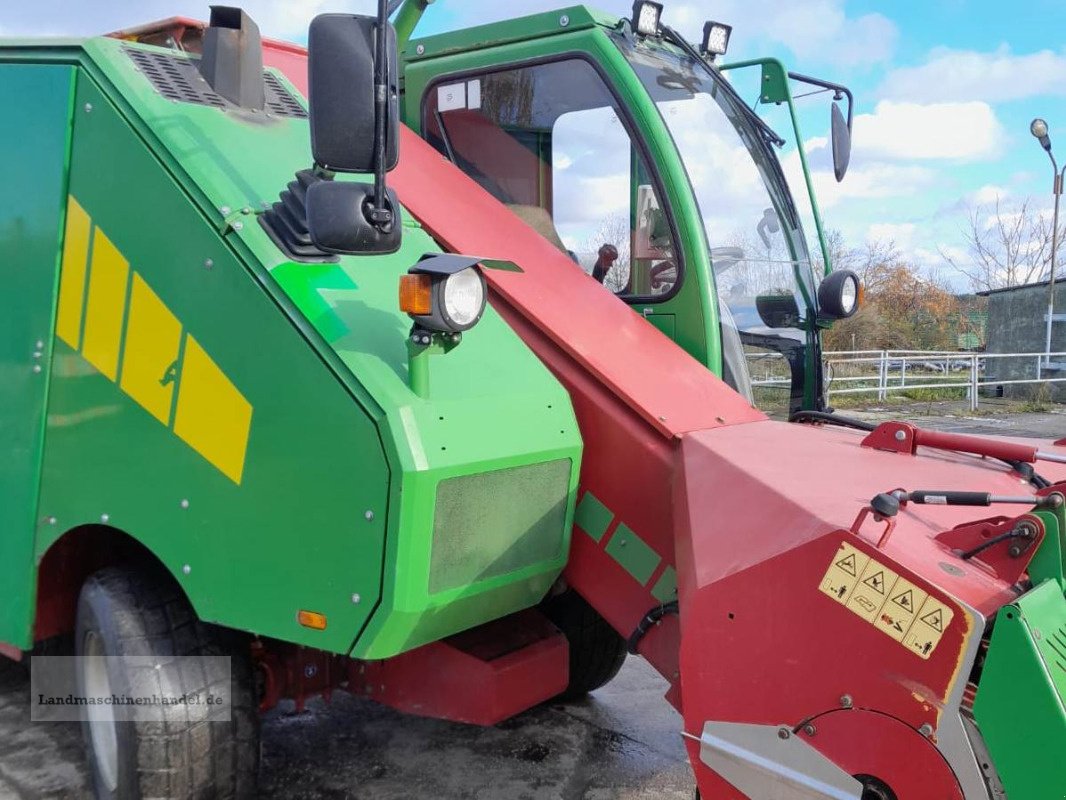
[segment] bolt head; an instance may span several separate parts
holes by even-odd
[[[33,373],[37,374],[41,373],[42,369],[41,365],[39,364],[35,364],[32,369]]]
[[[369,509],[365,512],[364,517],[368,522],[374,520],[375,516],[374,511]]]
[[[568,15],[562,15],[560,18],[559,23],[561,27],[567,27],[570,23],[570,19]]]
[[[189,500],[187,499],[182,499],[180,502],[180,507],[183,509],[188,509],[190,505]]]
[[[93,107],[91,103],[85,103],[84,108],[85,113],[90,113],[93,109]]]
[[[243,229],[243,223],[239,221],[235,221],[232,226],[235,231],[239,231]]]
[[[226,206],[222,206],[219,210],[223,215],[228,215],[231,211],[230,207]]]
[[[182,566],[182,571],[185,575],[189,575],[191,572],[191,566],[192,565],[186,564]]]
[[[933,729],[932,725],[928,723],[924,723],[919,729],[919,733],[927,738],[933,734]]]
[[[57,518],[53,516],[47,517],[47,521],[49,525],[53,525],[57,524]]]
[[[790,729],[786,727],[781,727],[778,731],[778,737],[783,740],[789,739],[791,735]]]
[[[901,430],[897,430],[894,435],[895,439],[901,442],[905,441],[907,437],[905,431]]]
[[[425,46],[420,44],[416,46],[416,54],[419,55],[423,55],[425,52]]]
[[[37,340],[35,347],[38,350],[42,350],[44,346],[44,344],[43,340]]]
[[[317,673],[317,667],[313,664],[307,664],[304,669],[304,673],[305,677],[309,678],[313,678]]]
[[[358,592],[351,595],[351,602],[354,604],[361,604],[361,596]]]
[[[209,270],[213,268],[214,262],[212,258],[207,258],[204,262],[204,268]]]
[[[108,523],[110,519],[109,514],[105,513],[103,515],[102,513],[100,519],[102,523]]]
[[[803,729],[804,733],[808,736],[813,736],[816,734],[817,730],[814,724],[808,722]]]
[[[851,708],[853,704],[853,700],[851,696],[847,694],[841,696],[840,701],[841,707],[846,708]]]

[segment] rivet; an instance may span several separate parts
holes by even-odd
[[[364,515],[365,518],[368,522],[373,520],[375,516],[373,510],[367,510]]]
[[[906,440],[906,432],[902,430],[897,430],[894,435],[896,440],[902,442]]]
[[[807,723],[803,728],[804,733],[809,736],[814,736],[817,732],[815,725],[811,723]]]
[[[246,214],[246,215],[251,213],[251,208],[247,206],[246,206],[241,209],[241,213]]]
[[[34,352],[32,357],[35,359],[40,359],[42,356],[42,351],[38,350]]]
[[[213,268],[214,264],[213,259],[209,258],[204,260],[204,268],[209,270]]]
[[[43,340],[38,340],[35,345],[36,349],[41,350],[43,349],[44,345],[44,344]]]
[[[353,593],[351,597],[352,604],[359,604],[361,601],[361,595],[357,593]]]
[[[559,22],[561,27],[566,27],[570,24],[570,19],[568,15],[561,15]]]
[[[781,727],[778,732],[778,737],[783,740],[789,739],[791,735],[790,729],[786,727]]]
[[[416,54],[419,55],[423,55],[425,52],[425,46],[421,44],[420,44],[416,46]]]
[[[658,418],[660,422],[661,421],[665,422],[667,418],[664,416],[659,416]]]
[[[85,113],[90,113],[93,109],[93,107],[91,103],[85,103],[84,108]]]
[[[101,515],[100,519],[102,523],[108,523],[110,518],[109,514],[105,513]]]
[[[183,509],[188,509],[190,504],[188,499],[182,499],[180,502],[180,507]]]
[[[53,516],[49,516],[51,517],[48,517],[47,521],[49,525],[55,525],[57,522],[57,518]]]
[[[219,210],[223,215],[228,215],[231,211],[230,207],[226,206],[222,206]]]
[[[313,664],[307,664],[304,669],[304,673],[305,677],[309,678],[313,678],[317,673],[317,667]]]
[[[189,575],[191,572],[191,567],[189,564],[185,564],[184,566],[183,564],[182,570],[185,575]]]
[[[933,729],[932,724],[926,723],[919,727],[920,734],[926,737],[930,737],[933,733]]]
[[[844,708],[851,708],[853,704],[853,700],[851,696],[847,694],[841,696],[840,701],[840,705]]]
[[[232,227],[234,230],[239,231],[243,229],[243,223],[239,221],[237,221],[233,223]]]
[[[43,370],[42,369],[41,365],[37,364],[35,364],[31,370],[35,373],[39,373]]]

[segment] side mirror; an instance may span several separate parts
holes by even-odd
[[[832,320],[844,319],[853,316],[861,305],[863,295],[861,281],[855,272],[846,269],[833,271],[821,281],[818,291],[819,316],[825,319]]]
[[[755,298],[756,308],[761,319],[766,326],[773,329],[798,327],[801,323],[799,309],[796,299],[791,293],[785,292],[780,294],[760,295]]]
[[[387,20],[387,2],[378,0],[378,18],[344,14],[325,14],[315,17],[310,26],[308,39],[309,109],[312,154],[317,167],[330,173],[374,173],[374,184],[325,180],[309,185],[306,198],[308,230],[314,245],[324,252],[343,254],[386,254],[398,251],[401,241],[400,207],[394,194],[387,189],[385,175],[397,165],[399,124],[398,91],[398,50],[395,30]]]
[[[850,126],[840,109],[838,103],[833,102],[831,108],[831,130],[832,150],[835,176],[838,183],[844,179],[849,165],[852,145]]]
[[[312,153],[316,164],[329,171],[352,173],[372,173],[379,165],[376,152],[377,138],[377,106],[375,94],[375,78],[378,66],[384,66],[387,86],[384,169],[390,172],[398,161],[399,110],[398,105],[398,53],[395,29],[386,22],[385,65],[378,65],[376,57],[378,21],[372,17],[343,14],[321,14],[311,21],[308,38],[309,109]]]

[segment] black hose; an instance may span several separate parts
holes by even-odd
[[[638,651],[638,644],[652,626],[668,614],[679,614],[679,602],[674,600],[652,608],[640,622],[627,641],[627,652],[636,655]]]
[[[819,422],[871,432],[876,429],[877,425],[865,421],[828,412],[809,410],[800,410],[789,416],[789,422],[802,422],[806,421]]]

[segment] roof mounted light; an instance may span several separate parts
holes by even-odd
[[[707,21],[704,26],[701,53],[712,60],[718,56],[723,55],[727,52],[732,29],[732,26],[712,21]]]
[[[639,34],[645,36],[658,36],[661,31],[660,21],[663,8],[661,3],[644,0],[636,0],[633,5],[632,24],[634,30]]]

